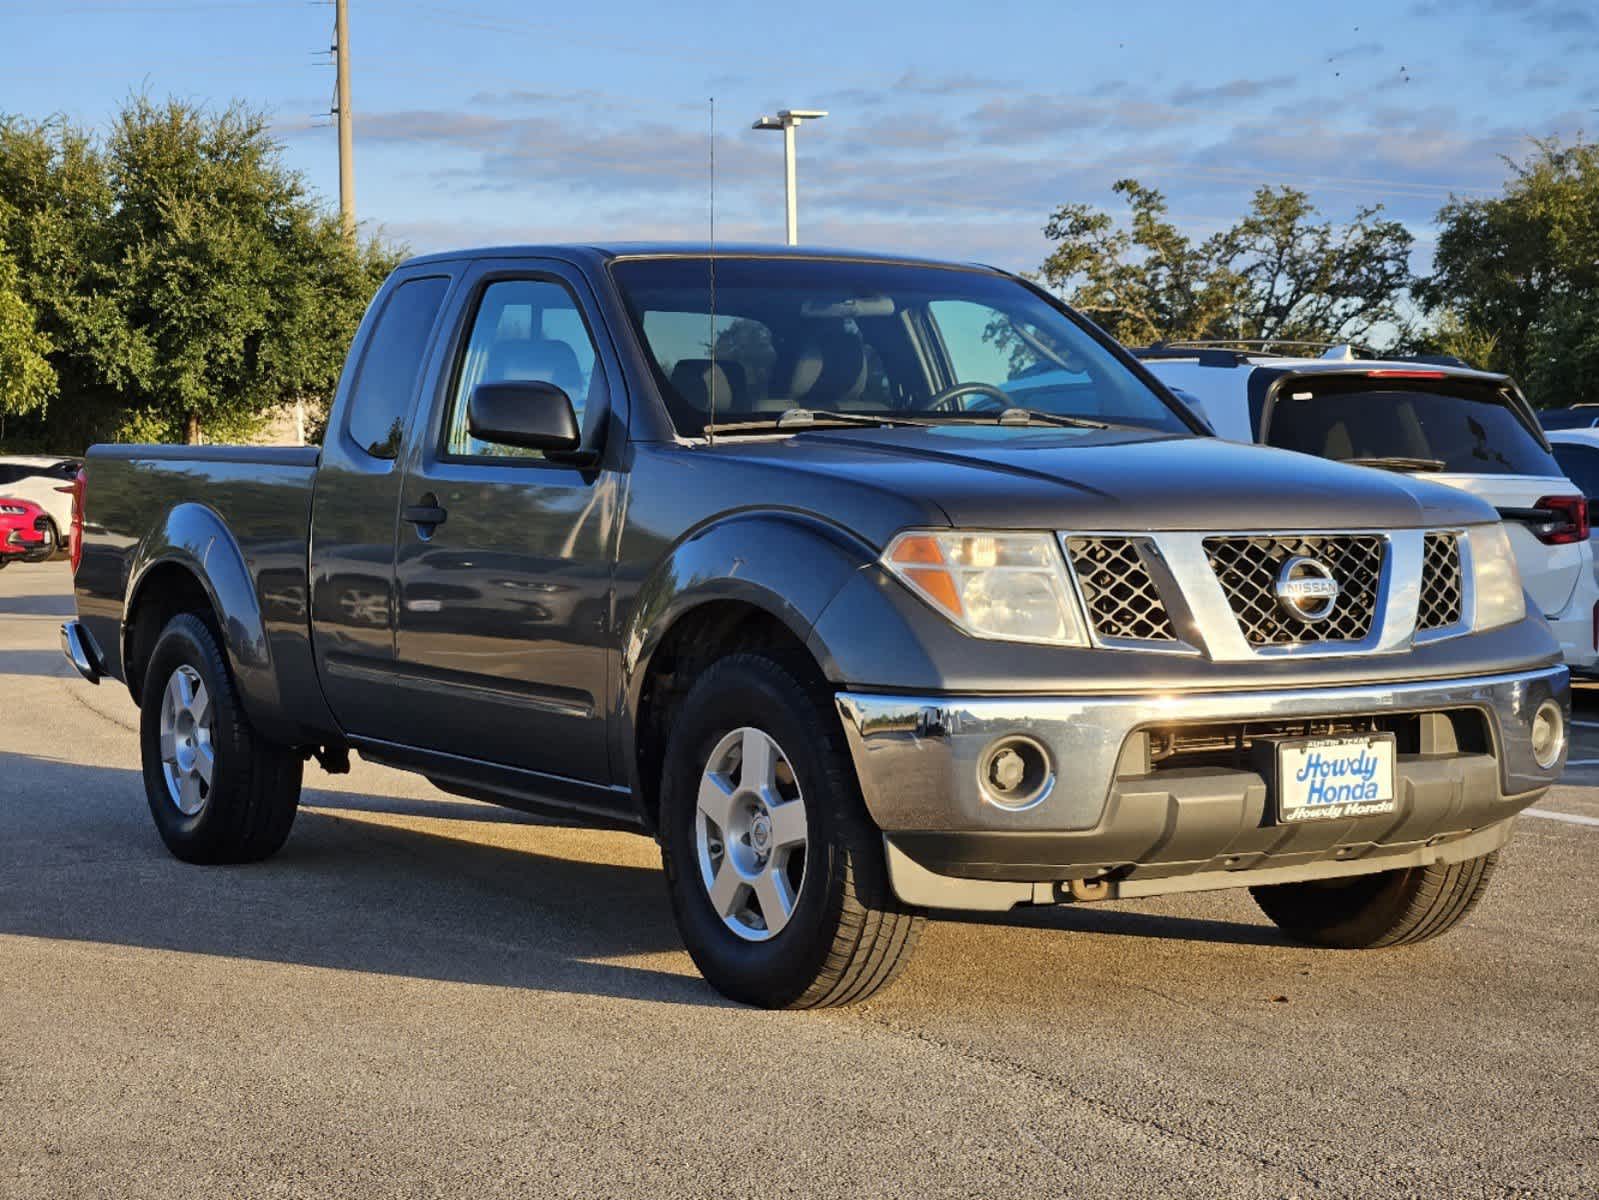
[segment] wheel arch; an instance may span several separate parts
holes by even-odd
[[[809,645],[816,620],[854,572],[875,559],[875,551],[848,532],[800,513],[745,513],[691,532],[670,551],[646,580],[624,632],[618,707],[618,777],[629,779],[647,829],[656,829],[659,809],[659,774],[672,712],[699,671],[728,654],[755,651],[769,652],[818,687],[833,687],[824,664],[832,659]]]
[[[196,502],[176,505],[139,547],[131,570],[121,636],[125,680],[136,703],[141,699],[144,671],[161,629],[177,614],[191,611],[206,621],[218,639],[239,691],[241,702],[252,723],[268,732],[279,726],[279,690],[264,622],[247,561],[222,518],[213,510]]]

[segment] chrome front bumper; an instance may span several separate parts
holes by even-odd
[[[1563,665],[1510,674],[1383,685],[1303,689],[1108,696],[924,697],[842,693],[836,698],[869,812],[897,851],[936,873],[972,878],[1051,881],[1189,875],[1211,871],[1271,869],[1323,860],[1349,862],[1374,854],[1430,845],[1505,822],[1559,777],[1564,755],[1550,770],[1538,767],[1530,748],[1530,720],[1539,703],[1552,696],[1569,711],[1569,674]],[[1396,813],[1286,826],[1273,824],[1269,779],[1251,770],[1202,767],[1153,773],[1140,754],[1140,732],[1155,727],[1395,715],[1463,710],[1483,713],[1490,744],[1485,751],[1400,755]],[[1028,737],[1046,749],[1054,775],[1043,797],[1026,809],[1009,809],[993,802],[979,768],[997,738]]]

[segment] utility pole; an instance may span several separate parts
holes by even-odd
[[[782,130],[784,137],[786,218],[786,240],[788,245],[797,245],[797,210],[796,145],[795,128],[804,121],[820,119],[828,115],[824,110],[780,110],[776,117],[762,116],[750,128],[758,130]]]
[[[341,220],[344,236],[353,245],[356,239],[352,113],[350,95],[350,69],[347,0],[335,0],[335,55],[337,79],[336,92],[336,110],[339,160],[339,184]]]

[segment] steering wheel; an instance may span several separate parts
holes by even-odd
[[[934,395],[928,403],[928,410],[956,412],[999,412],[1015,406],[1014,399],[1002,389],[986,383],[973,381],[957,383],[943,389]],[[982,397],[977,405],[961,405],[956,402],[968,395]]]

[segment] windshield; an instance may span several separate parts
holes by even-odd
[[[1431,470],[1466,474],[1560,476],[1559,466],[1512,410],[1500,390],[1466,380],[1439,381],[1449,391],[1379,386],[1364,378],[1293,379],[1281,385],[1276,403],[1271,407],[1264,440],[1267,444],[1338,460],[1361,459],[1411,459]]]
[[[664,396],[680,434],[700,436],[714,411],[716,425],[772,422],[791,409],[869,417],[991,421],[1008,408],[1111,424],[1190,434],[1191,426],[1081,326],[1015,280],[981,271],[851,261],[717,258],[712,318],[710,261],[702,257],[621,260],[612,269],[650,354]]]

